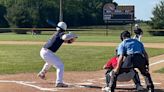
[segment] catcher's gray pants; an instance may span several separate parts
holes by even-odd
[[[63,77],[64,69],[64,65],[59,57],[58,57],[51,51],[45,48],[42,48],[40,52],[40,55],[45,62],[45,63],[41,71],[41,72],[48,71],[48,69],[52,66],[56,68],[56,75],[57,79],[56,77],[56,83],[63,83]]]

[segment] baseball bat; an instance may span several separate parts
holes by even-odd
[[[48,19],[45,21],[50,25],[54,27],[56,27],[56,24],[52,21]]]

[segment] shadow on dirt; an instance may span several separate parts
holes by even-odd
[[[80,85],[81,87],[90,88],[102,89],[103,88],[99,86],[89,85]]]
[[[129,91],[132,92],[138,92],[134,89],[136,88],[116,88],[116,90],[121,90],[126,91],[127,90],[129,92]],[[164,89],[155,89],[155,92],[164,92]],[[147,89],[145,89],[141,92],[148,92]]]
[[[136,88],[116,88],[116,90],[123,90],[120,92],[124,91],[133,92],[138,92],[134,89]],[[102,89],[102,87],[93,85],[81,85],[81,87],[90,88],[98,89]],[[155,92],[164,92],[164,89],[155,89]],[[147,90],[145,88],[144,91],[141,92],[147,92]]]
[[[155,89],[155,92],[164,92],[164,89]]]

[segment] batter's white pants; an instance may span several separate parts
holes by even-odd
[[[64,65],[59,57],[58,57],[51,51],[45,48],[42,48],[40,52],[40,55],[45,62],[45,63],[41,71],[42,72],[48,71],[51,66],[55,67],[56,69],[56,75],[57,79],[56,77],[56,83],[63,83],[63,77],[64,69]]]

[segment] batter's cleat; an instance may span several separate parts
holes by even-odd
[[[68,85],[63,83],[58,83],[54,86],[57,87],[68,87]]]
[[[143,86],[139,85],[136,87],[136,89],[138,92],[142,92],[144,90]]]
[[[45,73],[41,72],[40,73],[39,72],[37,76],[41,79],[46,80],[46,78]]]
[[[101,89],[104,91],[102,92],[111,92],[110,87],[105,87]]]

